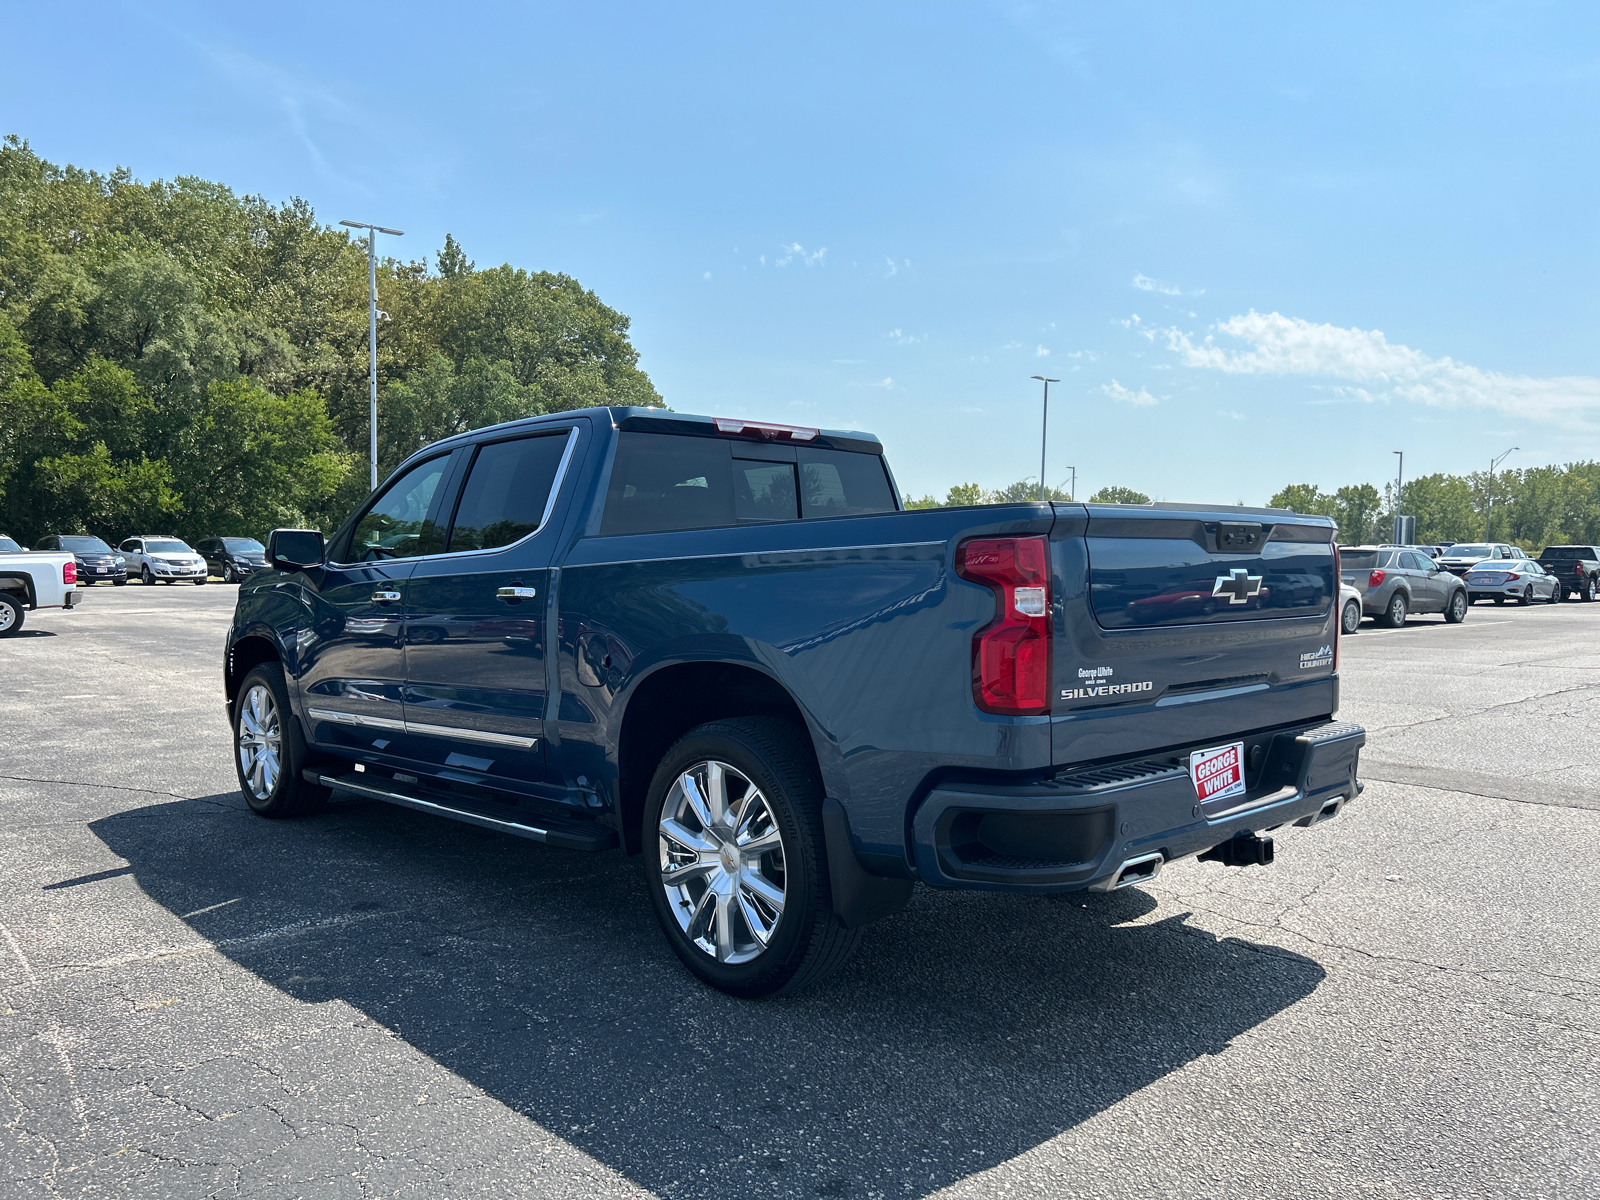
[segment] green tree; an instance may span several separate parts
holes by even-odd
[[[1151,503],[1150,497],[1143,493],[1130,488],[1119,486],[1107,486],[1096,491],[1090,498],[1090,503],[1141,504]]]

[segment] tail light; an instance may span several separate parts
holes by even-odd
[[[1386,572],[1381,569],[1374,569],[1369,573],[1368,588],[1376,588],[1381,586],[1386,576]]]
[[[959,546],[955,570],[960,577],[990,586],[996,594],[996,618],[973,638],[972,679],[975,702],[984,711],[1012,715],[1041,714],[1049,710],[1050,668],[1050,612],[1049,561],[1047,541],[1042,537],[972,539]]]
[[[76,565],[75,560],[70,560],[63,565],[62,572],[62,581],[64,585],[75,585],[77,580]]]
[[[1507,581],[1517,580],[1521,578],[1520,574],[1515,572],[1508,572],[1506,578]]]
[[[1338,672],[1343,620],[1343,606],[1340,593],[1342,583],[1341,562],[1341,551],[1335,544],[1333,548],[1334,570],[1334,584],[1332,600],[1332,607],[1336,617],[1334,625],[1334,656],[1332,669],[1334,673]]]

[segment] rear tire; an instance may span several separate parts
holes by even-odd
[[[23,628],[25,611],[21,603],[7,593],[0,593],[0,638],[16,636]]]
[[[1558,583],[1553,589],[1548,602],[1553,605],[1558,604],[1562,601],[1564,594],[1564,590]]]
[[[804,734],[780,718],[754,717],[714,721],[692,730],[669,749],[654,774],[644,806],[641,840],[647,889],[664,935],[683,964],[704,983],[739,998],[757,998],[797,989],[818,981],[842,964],[857,943],[859,930],[846,931],[834,917],[821,815],[823,787]]]
[[[1396,629],[1403,627],[1407,617],[1408,602],[1405,593],[1398,590],[1393,594],[1385,612],[1383,620],[1387,628]]]
[[[1597,594],[1597,587],[1595,579],[1591,577],[1584,581],[1583,587],[1580,589],[1579,596],[1582,601],[1587,602],[1591,602],[1595,601]]]
[[[297,817],[317,810],[329,799],[331,789],[305,781],[301,774],[310,758],[298,720],[293,716],[283,671],[278,663],[266,663],[253,668],[241,683],[233,705],[234,761],[242,795],[253,812],[267,818]]]
[[[1362,615],[1360,602],[1352,600],[1346,603],[1342,615],[1342,632],[1347,635],[1353,634],[1358,631]]]
[[[1519,606],[1530,606],[1533,602],[1533,589],[1531,584],[1526,587],[1518,598],[1518,602]]]
[[[1465,590],[1457,590],[1447,604],[1444,616],[1447,623],[1461,623],[1465,618],[1469,606],[1468,601],[1468,596]]]

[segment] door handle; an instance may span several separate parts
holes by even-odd
[[[498,599],[518,600],[535,598],[537,590],[531,587],[511,586],[498,588],[496,595]]]
[[[380,590],[372,594],[371,601],[378,603],[388,603],[400,601],[402,595],[397,591]]]

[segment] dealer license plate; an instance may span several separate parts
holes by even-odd
[[[102,574],[108,572],[108,567],[100,566],[96,568],[96,572]]]
[[[1204,806],[1247,792],[1243,764],[1244,745],[1241,741],[1223,746],[1196,751],[1190,754],[1189,771],[1199,799]]]

